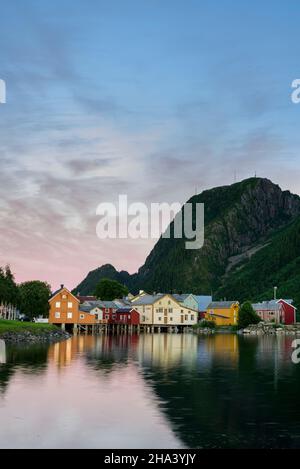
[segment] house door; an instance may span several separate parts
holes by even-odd
[[[181,323],[184,323],[184,317],[185,316],[181,315]]]

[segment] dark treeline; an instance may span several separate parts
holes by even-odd
[[[9,266],[8,265],[4,267],[0,267],[0,304],[16,306],[22,314],[31,319],[36,316],[42,315],[43,316],[48,315],[49,307],[48,301],[51,294],[51,288],[48,283],[36,280],[25,282],[18,285],[17,284]]]
[[[19,289],[16,283],[13,275],[9,266],[4,267],[0,267],[0,303],[6,304],[10,304],[14,306],[20,306],[20,294]]]

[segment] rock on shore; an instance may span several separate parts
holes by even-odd
[[[250,325],[246,328],[240,331],[241,333],[251,335],[300,335],[300,324],[288,325],[269,323],[260,322],[260,323],[254,325]]]
[[[51,343],[66,340],[72,336],[68,333],[59,329],[56,330],[46,330],[42,332],[35,333],[28,331],[21,331],[15,332],[17,331],[6,332],[0,335],[0,339],[1,339],[8,343]]]

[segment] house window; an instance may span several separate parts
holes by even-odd
[[[68,302],[68,308],[72,308],[73,307],[73,303],[72,302]]]
[[[55,312],[55,317],[56,319],[60,319],[60,312]]]
[[[168,305],[172,304],[171,303],[170,299],[168,302]]]
[[[146,321],[146,317],[144,314],[142,317],[142,322],[145,322]]]
[[[60,308],[61,304],[60,302],[56,302],[56,308]]]
[[[107,313],[109,313],[109,308],[106,308],[105,311]]]
[[[185,313],[184,312],[181,308],[181,314]]]
[[[194,315],[191,315],[191,319],[193,322],[194,319]]]
[[[161,321],[163,319],[160,317],[158,317],[158,321]]]
[[[68,312],[67,314],[67,318],[70,319],[72,319],[72,315],[73,317],[72,312]]]
[[[188,319],[188,315],[186,313],[185,318],[186,322]]]
[[[170,313],[172,313],[173,312],[173,308],[169,308],[168,311]]]
[[[67,297],[67,295],[63,294],[62,297],[64,299],[68,298]]]
[[[129,313],[128,318],[129,321],[131,317]]]
[[[170,321],[173,321],[173,317],[170,317]]]
[[[108,321],[109,318],[109,315],[107,313],[105,317]]]
[[[85,318],[85,315],[84,314],[80,314],[80,318],[81,320]]]

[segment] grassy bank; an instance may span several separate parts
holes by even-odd
[[[32,334],[41,334],[57,330],[57,327],[49,324],[43,324],[28,322],[12,321],[4,320],[0,320],[0,336],[6,333],[16,333],[29,332]]]

